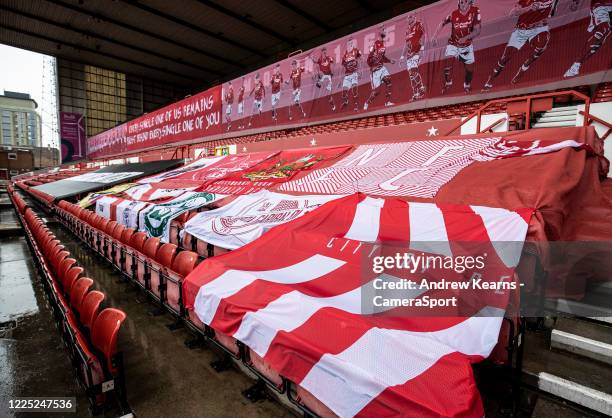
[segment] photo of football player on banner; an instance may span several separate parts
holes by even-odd
[[[533,87],[558,82],[586,74],[601,73],[604,78],[608,63],[604,57],[612,52],[606,42],[610,32],[610,15],[612,0],[502,0],[493,2],[480,0],[446,0],[418,9],[308,51],[296,51],[286,59],[232,81],[223,84],[225,131],[233,132],[247,128],[278,127],[352,116],[382,108],[413,104],[409,109],[428,105],[428,100],[445,97],[470,96],[471,101],[494,89],[496,93],[518,87]]]

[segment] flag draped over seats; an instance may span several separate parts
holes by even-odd
[[[375,258],[405,244],[404,250],[432,255],[467,256],[475,248],[464,243],[476,243],[486,256],[486,264],[476,273],[495,282],[512,280],[518,259],[517,248],[499,244],[513,242],[522,247],[532,213],[530,209],[511,210],[472,206],[406,202],[398,199],[378,199],[355,194],[334,200],[303,216],[272,229],[258,239],[226,255],[205,260],[183,282],[183,295],[187,308],[194,310],[200,320],[219,332],[240,340],[280,374],[304,388],[340,416],[484,416],[483,408],[474,380],[470,364],[487,357],[497,342],[503,314],[509,295],[509,290],[466,293],[465,304],[459,308],[443,309],[437,313],[425,307],[378,307],[373,301],[374,281],[395,276],[375,273],[372,268]],[[458,272],[446,271],[448,280],[459,282],[473,279],[476,272],[471,268]],[[403,293],[417,299],[457,294],[448,290]],[[432,281],[441,271],[434,270],[422,273]],[[423,276],[418,273],[394,271],[415,278]]]
[[[326,194],[343,194],[361,192],[376,196],[407,196],[427,198],[433,198],[440,188],[447,183],[460,171],[476,161],[490,161],[496,159],[553,152],[566,147],[581,147],[585,145],[574,141],[521,141],[509,141],[499,137],[441,140],[430,140],[360,145],[351,153],[331,166],[315,170],[302,177],[278,186],[278,190],[285,192]]]
[[[351,146],[324,147],[284,150],[273,156],[247,169],[230,173],[225,177],[210,184],[206,184],[197,189],[216,193],[233,194],[248,194],[278,186],[290,180],[298,174],[317,168],[332,160],[341,156],[353,148]]]
[[[177,217],[186,212],[210,204],[227,196],[203,192],[186,192],[180,196],[167,202],[149,206],[139,211],[139,224],[141,228],[149,237],[160,237],[162,242],[169,242],[170,222]]]
[[[301,216],[338,197],[334,195],[314,195],[294,196],[262,190],[253,194],[240,196],[230,203],[219,208],[198,213],[185,224],[184,230],[198,239],[219,247],[229,249],[236,249],[258,238],[272,227],[288,222]]]

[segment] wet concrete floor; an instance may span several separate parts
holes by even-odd
[[[192,336],[185,330],[171,331],[165,326],[173,321],[168,315],[150,316],[153,305],[146,302],[144,295],[128,283],[119,282],[120,276],[109,264],[92,253],[77,239],[57,224],[48,225],[85,270],[86,275],[94,279],[96,289],[105,293],[107,297],[105,304],[126,311],[127,318],[122,327],[118,347],[123,351],[126,369],[128,402],[137,416],[148,417],[287,417],[295,415],[277,402],[267,400],[251,403],[241,393],[255,382],[234,368],[217,374],[208,364],[218,358],[217,352],[204,348],[190,350],[183,343]],[[13,416],[3,407],[11,396],[77,396],[78,412],[67,416],[88,416],[87,399],[74,380],[67,352],[53,323],[50,309],[46,305],[44,292],[37,278],[34,263],[23,238],[2,239],[2,251],[0,293],[9,303],[0,303],[0,314],[17,320],[19,326],[0,340],[0,417]],[[116,412],[108,412],[106,416],[116,416]]]

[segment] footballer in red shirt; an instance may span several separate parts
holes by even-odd
[[[301,103],[301,74],[305,71],[304,66],[298,65],[298,61],[294,59],[291,64],[292,68],[289,78],[291,79],[286,81],[287,85],[291,81],[292,89],[293,101],[293,105],[289,107],[289,120],[292,120],[292,114],[291,112],[292,106],[297,106],[305,119],[306,115],[303,109]]]
[[[502,71],[513,55],[517,53],[527,42],[531,49],[531,54],[521,66],[513,78],[512,83],[514,84],[518,82],[523,74],[529,69],[530,65],[542,55],[546,49],[550,39],[550,30],[548,24],[548,18],[553,14],[558,0],[519,0],[510,11],[509,16],[518,16],[516,26],[511,35],[502,55],[496,64],[491,74],[483,87],[483,91],[489,91],[493,86],[493,81]]]
[[[270,82],[271,90],[272,119],[275,120],[277,119],[277,115],[276,108],[280,100],[281,94],[281,88],[283,81],[283,77],[280,71],[280,64],[276,64],[273,71]]]
[[[255,84],[253,88],[249,94],[249,98],[252,94],[254,96],[253,107],[251,115],[248,124],[249,128],[252,124],[252,121],[256,111],[259,117],[262,113],[263,105],[263,100],[265,96],[265,88],[261,80],[261,77],[259,73],[256,73],[255,78]]]
[[[610,35],[611,29],[610,15],[612,12],[612,0],[591,0],[590,10],[591,18],[587,31],[590,35],[587,40],[583,53],[580,58],[571,65],[564,75],[564,77],[573,77],[579,75],[581,65],[589,58],[597,52],[604,44]],[[573,11],[577,11],[580,0],[574,0],[570,6]]]
[[[318,65],[318,73],[316,77],[316,84],[317,88],[325,86],[329,99],[329,101],[332,111],[337,110],[333,99],[332,90],[333,66],[334,60],[331,56],[327,55],[327,48],[323,47],[318,58],[314,59],[308,56],[314,64]]]
[[[354,44],[352,36],[347,42],[346,50],[342,58],[342,62],[341,63],[344,68],[345,72],[342,83],[342,95],[343,101],[342,108],[346,107],[349,102],[348,93],[350,89],[352,92],[354,103],[354,110],[359,111],[358,100],[358,87],[361,52]]]
[[[245,88],[244,84],[245,78],[243,75],[242,79],[242,83],[240,88],[238,92],[237,104],[237,108],[238,118],[243,118],[242,117],[244,113],[244,98]],[[242,121],[242,119],[241,119],[239,127],[240,129],[243,128]]]
[[[385,65],[387,63],[395,64],[395,61],[389,59],[386,55],[386,48],[384,40],[386,35],[383,27],[379,33],[379,37],[370,48],[367,59],[367,63],[370,68],[371,74],[371,92],[362,109],[367,110],[369,105],[379,93],[380,87],[383,83],[385,87],[385,106],[390,106],[394,104],[391,102],[392,88],[391,77],[389,72]]]
[[[234,93],[231,81],[229,81],[224,96],[226,104],[225,118],[228,125],[226,129],[228,132],[231,127],[231,117],[232,107],[234,99]]]
[[[413,94],[410,101],[421,99],[425,93],[425,87],[418,69],[421,57],[420,54],[424,50],[425,38],[425,31],[422,22],[418,20],[414,14],[409,14],[406,19],[407,21],[407,27],[405,37],[405,42],[400,59],[400,63],[405,59],[410,82]]]
[[[457,59],[463,63],[465,72],[464,81],[464,89],[467,94],[471,91],[471,83],[473,76],[475,59],[473,47],[473,39],[477,37],[481,31],[481,18],[479,8],[473,5],[473,0],[458,0],[458,8],[445,18],[438,27],[433,38],[434,45],[441,29],[449,23],[451,26],[451,34],[448,40],[448,44],[445,51],[446,61],[444,68],[444,82],[442,93],[446,93],[452,85],[452,72],[454,59]]]

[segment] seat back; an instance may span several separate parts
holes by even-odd
[[[71,254],[67,251],[63,250],[58,253],[57,254],[51,262],[52,264],[53,269],[56,274],[58,274],[59,264]]]
[[[123,311],[113,308],[107,308],[100,312],[93,325],[91,332],[91,339],[92,345],[104,355],[106,359],[108,367],[111,372],[115,371],[112,364],[112,358],[116,352],[117,338],[122,322],[126,319],[126,315]]]
[[[126,229],[124,225],[118,224],[115,228],[112,235],[115,240],[120,241],[121,241],[123,233],[125,230]]]
[[[71,295],[74,284],[79,278],[83,274],[84,270],[82,267],[72,267],[67,270],[65,274],[61,279],[62,284],[64,289],[64,294]],[[71,259],[66,259],[69,260]]]
[[[65,280],[67,275],[68,270],[72,267],[76,265],[77,261],[73,258],[66,258],[60,262],[57,274],[60,281],[60,282],[64,283]]]
[[[177,246],[170,243],[166,243],[161,246],[158,250],[156,255],[155,260],[161,264],[166,267],[171,268],[177,251]]]
[[[198,256],[196,253],[189,251],[182,251],[176,256],[172,265],[172,270],[177,273],[183,276],[183,277],[187,275],[194,269],[197,264],[198,260]]]
[[[129,245],[131,239],[135,232],[134,229],[130,228],[125,228],[122,235],[121,240],[124,244],[128,244]]]
[[[80,312],[82,303],[85,296],[93,284],[93,279],[86,277],[82,277],[75,281],[70,290],[70,304],[75,311]],[[70,274],[73,269],[69,270],[69,275]]]
[[[148,257],[151,259],[155,259],[156,257],[157,252],[160,245],[160,239],[155,237],[154,237],[147,239],[146,242],[145,241],[142,252]]]
[[[115,221],[110,221],[106,224],[106,228],[104,229],[104,233],[105,231],[107,235],[112,236],[113,236],[113,232],[116,227],[117,227],[118,223]]]
[[[130,241],[130,246],[136,250],[138,251],[142,251],[142,249],[147,238],[146,234],[142,232],[136,232],[136,233],[132,235],[132,237]]]
[[[87,329],[91,329],[94,322],[97,317],[99,308],[102,302],[105,298],[105,294],[99,291],[93,290],[84,296],[83,300],[80,307],[79,312],[81,322]]]

